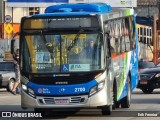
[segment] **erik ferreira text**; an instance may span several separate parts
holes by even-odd
[[[158,115],[158,113],[149,113],[143,112],[145,113],[138,113],[138,117],[157,117]]]

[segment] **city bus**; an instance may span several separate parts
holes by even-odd
[[[20,60],[21,82],[22,91],[21,92],[21,104],[22,108],[33,108],[37,112],[45,112],[48,110],[61,109],[65,110],[68,108],[96,108],[101,110],[103,115],[111,114],[112,110],[119,107],[126,108],[130,107],[132,91],[136,88],[138,81],[138,42],[135,24],[135,14],[133,9],[127,8],[113,8],[109,5],[104,3],[85,3],[81,4],[63,4],[50,6],[46,8],[44,14],[36,14],[32,16],[24,17],[21,19],[20,38]],[[11,52],[13,53],[14,49],[13,42],[12,43]]]

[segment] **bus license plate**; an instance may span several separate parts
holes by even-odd
[[[54,99],[55,104],[69,104],[69,99]]]

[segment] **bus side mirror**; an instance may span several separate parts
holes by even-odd
[[[17,34],[16,32],[11,40],[11,54],[14,54],[15,50],[14,52],[15,48],[15,37],[19,35],[20,33],[18,31]]]
[[[11,42],[11,54],[14,54],[15,43],[15,39],[12,39]]]

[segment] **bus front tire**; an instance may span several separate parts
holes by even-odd
[[[117,100],[117,86],[115,82],[114,81],[113,90],[113,97],[112,95],[113,102],[112,109],[115,110],[117,108],[119,108],[120,104]]]
[[[128,85],[127,83],[128,87],[127,96],[122,99],[121,102],[121,107],[124,108],[129,108],[130,107],[131,99],[131,83],[129,75],[127,79],[128,81]]]
[[[111,115],[112,109],[112,105],[105,105],[107,106],[103,106],[102,109],[102,115]]]

